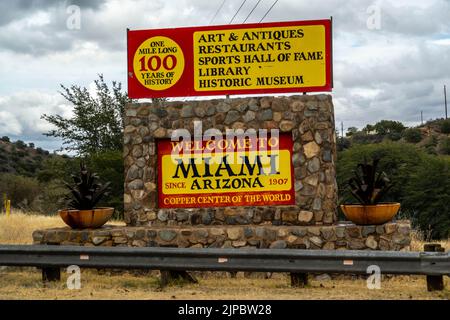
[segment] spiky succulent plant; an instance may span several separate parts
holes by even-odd
[[[379,163],[380,159],[373,159],[371,164],[367,163],[367,159],[365,158],[363,163],[359,163],[356,170],[354,172],[354,177],[350,178],[348,182],[351,193],[361,205],[374,205],[380,202],[381,200],[393,186],[385,172],[376,170]]]
[[[68,207],[72,209],[83,210],[92,210],[102,198],[108,194],[110,182],[105,183],[104,185],[98,182],[99,177],[94,173],[90,172],[82,160],[80,163],[80,171],[78,175],[71,175],[74,183],[72,185],[66,182],[65,183],[66,187],[71,191],[65,198],[68,204]]]

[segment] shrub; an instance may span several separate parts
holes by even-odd
[[[447,119],[440,122],[440,131],[445,134],[450,134],[450,119]]]
[[[368,159],[376,158],[380,158],[379,169],[387,174],[395,185],[390,191],[385,200],[387,202],[400,202],[404,195],[404,191],[403,186],[407,183],[409,176],[416,168],[422,164],[421,160],[426,154],[413,145],[395,142],[384,142],[379,144],[355,145],[352,148],[339,153],[337,164],[337,180],[340,193],[340,198],[342,202],[351,203],[352,197],[349,192],[345,188],[346,183],[353,175],[353,171],[357,164],[363,162],[365,157]]]
[[[446,138],[445,138],[440,142],[440,146],[439,149],[441,153],[446,155],[450,155],[450,138],[448,137]]]
[[[423,146],[428,154],[437,155],[437,153],[436,148],[438,144],[438,139],[436,135],[432,135],[432,136],[426,139],[425,142],[424,146]]]
[[[404,186],[405,190],[402,205],[407,210],[414,225],[424,231],[431,230],[431,238],[443,238],[447,239],[450,235],[450,172],[450,163],[449,159],[432,156],[427,156],[424,161],[423,165],[419,166],[415,172],[411,172],[409,182]]]
[[[124,182],[123,174],[124,170],[122,152],[120,151],[108,151],[95,154],[86,159],[86,163],[90,169],[101,177],[102,182],[107,181],[111,182],[109,195],[102,200],[99,204],[99,206],[107,206],[115,208],[114,215],[113,217],[117,219],[123,219],[123,204]]]
[[[45,183],[54,180],[61,180],[70,181],[70,173],[76,171],[77,167],[77,163],[72,158],[52,157],[51,158],[47,158],[42,162],[42,166],[41,170],[37,174],[37,178],[41,183]]]
[[[7,198],[11,200],[11,204],[13,207],[20,208],[23,210],[30,210],[31,204],[37,197],[40,193],[41,190],[38,182],[36,179],[7,173],[2,173],[0,181],[0,194],[6,194]]]
[[[76,174],[72,174],[72,183],[65,182],[65,185],[70,192],[66,195],[65,199],[67,202],[68,208],[80,210],[91,210],[95,208],[102,198],[108,194],[110,182],[103,184],[99,182],[99,176],[95,173],[89,170],[85,164],[81,159],[79,172]]]
[[[338,138],[336,142],[336,146],[338,151],[342,151],[351,147],[351,143],[349,139],[347,138]]]
[[[449,236],[450,226],[450,175],[450,159],[427,155],[414,145],[390,142],[384,142],[379,144],[365,145],[357,145],[338,154],[337,171],[337,179],[339,191],[339,198],[341,203],[350,203],[352,198],[345,186],[346,182],[352,175],[353,168],[366,157],[371,158],[381,157],[380,170],[385,171],[394,185],[385,201],[401,203],[401,215],[411,219],[413,224],[425,232],[431,228],[433,238],[445,238]]]
[[[402,135],[401,133],[397,132],[392,132],[387,135],[388,139],[390,139],[392,141],[397,141],[401,139]]]
[[[374,128],[377,134],[384,135],[390,134],[391,133],[401,133],[405,128],[405,127],[401,122],[390,120],[381,120],[374,125]]]
[[[422,135],[421,131],[417,128],[408,128],[403,132],[403,136],[406,141],[410,143],[417,143],[421,141],[422,139]]]
[[[354,133],[351,137],[351,141],[356,144],[364,144],[379,143],[383,140],[383,136],[382,136],[378,134],[366,134],[365,132],[361,131],[360,132]]]
[[[59,209],[63,208],[64,204],[63,199],[67,193],[62,181],[56,179],[42,184],[40,184],[41,188],[41,192],[31,205],[32,210],[38,212],[42,213],[46,215],[52,215],[57,213]]]
[[[23,149],[27,147],[27,145],[21,140],[17,140],[14,144],[18,147],[16,148]]]

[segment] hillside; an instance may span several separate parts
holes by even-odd
[[[42,169],[43,160],[61,156],[54,154],[50,154],[49,151],[34,147],[34,144],[31,143],[27,145],[23,141],[19,140],[11,142],[7,136],[0,139],[0,173],[9,173],[23,176],[32,177],[36,176],[37,172]]]
[[[422,148],[429,153],[433,154],[437,154],[450,155],[450,124],[449,120],[440,119],[429,121],[423,125],[422,125],[417,128],[421,131],[422,137],[421,141],[418,142],[417,145]]]
[[[375,144],[388,141],[394,141],[410,143],[415,145],[427,153],[434,155],[450,155],[450,119],[436,119],[431,120],[420,126],[408,128],[401,123],[396,121],[387,120],[383,120],[373,125],[368,124],[367,126],[360,130],[354,127],[348,128],[345,138],[338,139],[338,150],[341,151],[360,144]]]

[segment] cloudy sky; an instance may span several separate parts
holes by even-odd
[[[44,113],[70,116],[71,106],[58,94],[59,84],[91,87],[98,74],[102,73],[108,82],[115,80],[122,82],[126,89],[126,29],[144,29],[218,24],[228,24],[244,0],[226,0],[218,15],[212,19],[224,0],[135,0],[125,1],[111,0],[87,1],[16,0],[0,2],[0,136],[9,135],[13,140],[20,139],[51,150],[60,148],[60,141],[41,135],[51,127],[39,117]],[[450,86],[450,0],[397,0],[387,1],[365,0],[279,0],[265,18],[264,22],[319,19],[333,17],[334,73],[334,87],[333,94],[337,127],[343,122],[345,128],[352,126],[360,127],[384,119],[399,120],[410,126],[419,123],[421,109],[425,119],[443,117],[444,111],[443,84]],[[261,0],[246,22],[259,22],[275,0]],[[258,0],[246,0],[233,22],[241,24]],[[80,25],[73,24],[74,4],[80,8]]]

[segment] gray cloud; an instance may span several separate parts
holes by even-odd
[[[21,19],[39,10],[45,11],[55,7],[65,7],[72,5],[77,5],[85,9],[89,8],[92,9],[98,9],[106,0],[62,0],[58,1],[52,0],[15,0],[13,1],[4,1],[0,2],[0,26],[5,25],[15,20]]]
[[[13,140],[21,139],[26,142],[34,142],[36,146],[40,146],[52,150],[58,149],[62,145],[60,141],[50,137],[46,137],[42,134],[53,127],[39,117],[44,113],[53,113],[70,116],[71,108],[59,94],[49,94],[36,91],[26,91],[18,92],[14,94],[0,97],[0,136],[8,136]]]
[[[41,135],[47,129],[39,118],[42,113],[63,113],[70,109],[58,95],[59,83],[88,86],[96,77],[96,73],[104,73],[107,80],[126,81],[126,28],[143,29],[207,25],[223,0],[189,0],[75,1],[20,0],[0,2],[0,134],[21,137],[27,141],[36,140],[51,141]],[[335,87],[333,91],[337,123],[344,122],[344,127],[361,126],[383,119],[395,119],[411,125],[418,122],[422,109],[426,119],[443,116],[442,86],[445,82],[450,87],[450,24],[448,20],[450,1],[438,0],[402,0],[394,1],[380,0],[318,1],[280,0],[264,21],[278,21],[320,19],[333,16],[334,74]],[[212,24],[228,24],[242,1],[228,1]],[[81,29],[71,31],[66,25],[69,15],[66,9],[71,3],[81,7]],[[380,9],[381,28],[376,30],[367,29],[368,8],[373,5]],[[273,2],[262,0],[259,6],[246,22],[258,22]],[[248,0],[233,23],[241,23],[257,0]]]

